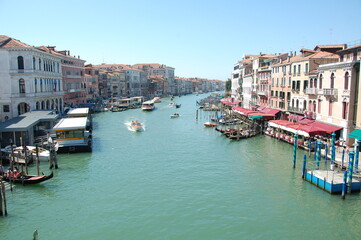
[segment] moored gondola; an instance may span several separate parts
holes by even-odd
[[[24,173],[20,173],[20,175],[15,177],[10,176],[9,174],[5,174],[2,178],[3,180],[9,182],[11,179],[11,182],[18,183],[25,185],[30,184],[36,184],[47,180],[52,178],[53,177],[53,173],[52,171],[50,175],[28,175]]]

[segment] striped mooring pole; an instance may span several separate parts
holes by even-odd
[[[344,148],[342,151],[342,156],[341,169],[343,169],[344,164],[345,150]]]
[[[294,142],[293,157],[293,168],[297,167],[296,166],[296,158],[297,146],[298,136],[296,133],[294,136]]]
[[[358,172],[359,154],[359,141],[360,140],[356,139],[355,146],[355,172]]]
[[[303,161],[302,174],[302,175],[303,180],[306,176],[306,155],[305,153]]]
[[[345,169],[344,174],[342,188],[342,199],[345,199],[345,197],[347,190],[347,172]]]
[[[329,148],[328,143],[326,143],[325,146],[325,157],[324,155],[325,165],[327,162],[328,148]]]
[[[331,170],[334,170],[335,159],[336,155],[336,150],[335,137],[336,135],[334,131],[332,134],[332,139],[331,154],[331,164],[330,166]]]
[[[351,193],[352,187],[353,168],[354,156],[354,151],[350,151],[349,154],[349,162],[348,171],[347,188],[347,192],[350,193]]]
[[[321,142],[319,141],[317,141],[317,147],[316,162],[316,168],[318,171],[320,163],[321,159]]]

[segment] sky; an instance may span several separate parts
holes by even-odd
[[[175,0],[171,1],[159,0],[148,1],[144,0],[130,1],[117,0],[88,1],[72,0],[53,1],[37,0],[20,0],[14,1],[0,0],[0,35],[6,35],[33,46],[56,46],[56,50],[70,50],[71,55],[78,56],[90,64],[120,64],[159,63],[175,68],[175,75],[182,77],[193,77],[222,80],[230,79],[234,64],[246,54],[298,52],[302,48],[313,49],[316,45],[331,44],[354,44],[356,40],[361,45],[361,35],[360,18],[361,0],[305,0],[301,1],[275,0],[271,1],[217,0]]]

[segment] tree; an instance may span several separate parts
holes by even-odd
[[[226,89],[225,96],[228,97],[230,95],[232,83],[230,77],[226,82],[226,87],[225,91]]]

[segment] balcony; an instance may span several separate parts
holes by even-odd
[[[83,77],[80,75],[66,75],[66,78],[77,79],[79,79]]]
[[[51,76],[56,77],[60,77],[61,75],[61,73],[55,72],[44,71],[40,70],[28,69],[12,69],[14,70],[10,70],[10,74],[38,74]]]
[[[289,111],[303,114],[305,110],[305,109],[295,107],[289,106],[287,108],[288,112]]]
[[[265,91],[257,91],[257,93],[258,95],[267,96],[267,92]]]
[[[54,92],[52,91],[48,91],[46,92],[40,92],[34,93],[36,92],[28,93],[14,93],[10,95],[14,98],[27,98],[42,97],[59,96],[65,95],[63,91],[58,91]]]
[[[311,95],[318,95],[318,89],[316,88],[306,88],[306,89],[305,93]]]
[[[324,97],[325,96],[333,96],[337,95],[337,90],[339,89],[331,88],[325,88],[323,89],[322,89]]]

